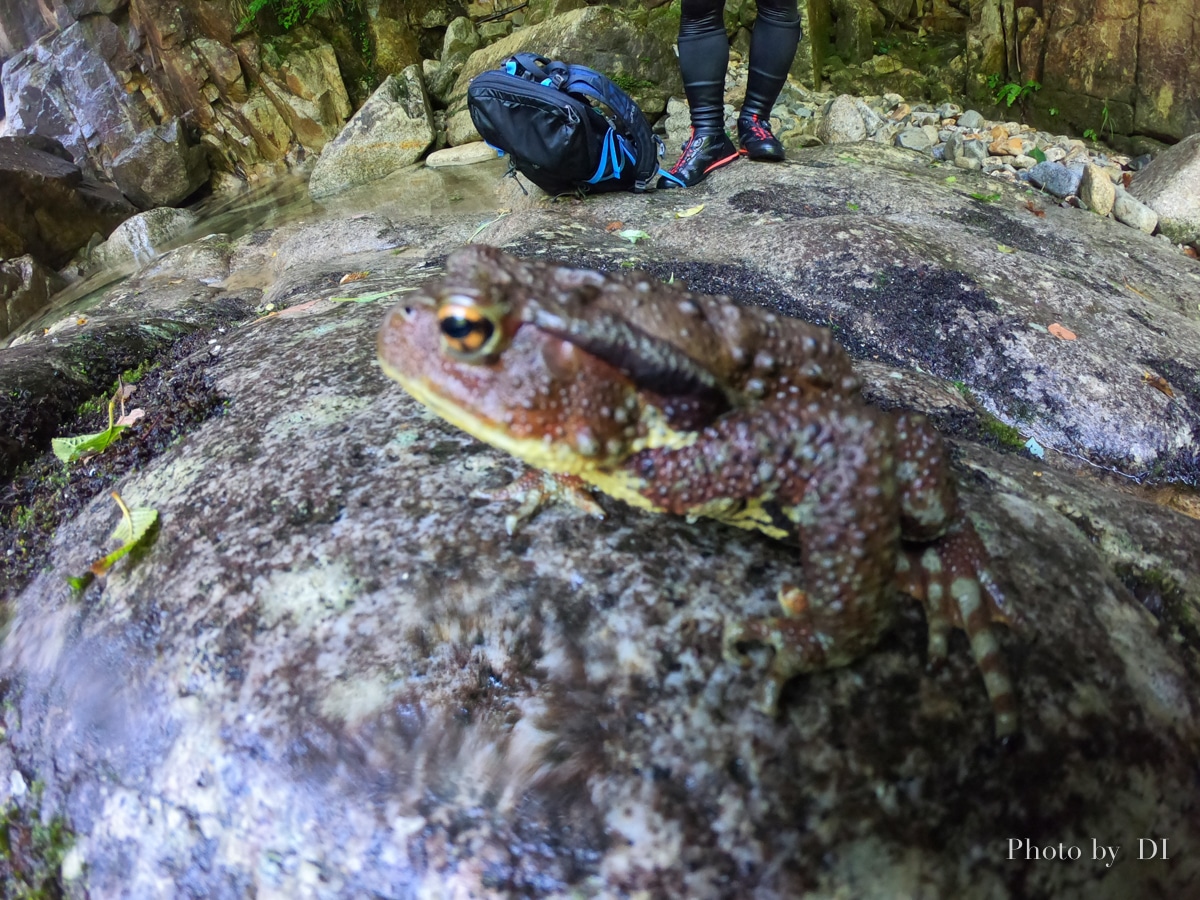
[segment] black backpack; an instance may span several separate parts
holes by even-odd
[[[634,101],[608,78],[589,68],[546,59],[533,53],[520,53],[506,59],[501,69],[483,72],[470,82],[467,97],[471,119],[483,140],[508,155],[511,167],[550,194],[623,190],[645,191],[658,171],[658,160],[664,148]]]

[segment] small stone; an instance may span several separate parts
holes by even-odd
[[[996,125],[989,130],[993,141],[1007,141],[1009,134],[1006,128],[1002,125]]]
[[[1052,147],[1043,148],[1043,153],[1048,162],[1058,162],[1066,158],[1067,151],[1060,147]]]
[[[923,128],[906,128],[898,133],[895,138],[895,146],[919,152],[928,153],[932,150],[932,143]]]
[[[937,127],[933,125],[927,124],[920,127],[925,134],[929,141],[931,146],[936,145],[939,141],[939,135]]]
[[[981,162],[977,159],[961,156],[953,159],[953,165],[958,168],[973,171],[980,171],[982,166]]]
[[[1076,193],[1082,176],[1060,163],[1043,162],[1038,164],[1028,171],[1030,182],[1057,197],[1067,197]]]
[[[1018,170],[1030,169],[1036,166],[1039,162],[1031,156],[1021,154],[1013,157],[1009,161],[1012,166]]]
[[[957,123],[959,127],[971,130],[977,130],[983,127],[985,121],[983,116],[977,110],[967,110],[959,116]]]
[[[938,115],[943,119],[952,119],[962,115],[962,108],[955,104],[947,102],[940,105],[937,110]]]
[[[834,99],[818,127],[818,135],[826,144],[855,142],[864,140],[867,134],[865,124],[853,97],[846,95],[841,95]]]
[[[1115,218],[1122,223],[1138,229],[1147,234],[1152,234],[1157,226],[1158,222],[1158,214],[1153,210],[1135,198],[1122,188],[1115,187],[1116,196],[1112,211]]]
[[[976,160],[981,163],[989,157],[988,147],[983,139],[965,139],[962,144],[962,155],[967,158]]]
[[[477,141],[437,151],[427,156],[424,162],[427,167],[434,168],[440,168],[472,164],[498,158],[498,152],[483,141]]]
[[[1106,171],[1095,165],[1088,164],[1085,168],[1079,187],[1079,197],[1093,212],[1106,217],[1112,209],[1116,198],[1115,186]]]

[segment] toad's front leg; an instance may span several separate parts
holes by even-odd
[[[900,513],[891,455],[891,435],[886,423],[855,406],[826,410],[820,421],[794,433],[796,441],[783,468],[799,476],[780,482],[777,499],[800,535],[805,591],[787,585],[778,592],[783,615],[728,622],[723,639],[727,658],[744,666],[750,664],[745,651],[751,644],[764,644],[774,651],[761,691],[760,708],[775,715],[783,687],[793,676],[848,664],[869,651],[892,621],[894,606],[892,587],[899,545]]]

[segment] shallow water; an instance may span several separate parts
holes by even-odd
[[[398,225],[428,219],[439,214],[492,211],[495,204],[495,187],[507,169],[501,160],[464,165],[433,169],[421,164],[407,167],[387,177],[317,202],[309,196],[306,176],[288,175],[277,177],[234,195],[206,198],[188,209],[199,217],[194,227],[180,233],[176,239],[149,252],[135,264],[100,269],[74,282],[53,297],[45,309],[14,332],[5,343],[19,342],[21,336],[40,332],[65,315],[83,313],[103,300],[111,287],[147,267],[164,254],[209,235],[219,234],[233,240],[258,230],[277,228],[302,218],[315,223],[326,217],[343,218],[349,213],[381,212]]]

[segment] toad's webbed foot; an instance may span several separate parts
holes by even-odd
[[[505,518],[506,531],[511,537],[525,521],[532,518],[542,507],[551,502],[565,503],[599,519],[604,519],[604,511],[592,497],[586,483],[577,476],[551,473],[535,469],[529,469],[506,487],[493,491],[474,491],[471,497],[493,501],[517,500],[520,504],[516,510]]]
[[[963,629],[969,640],[972,654],[981,673],[993,709],[997,738],[1009,738],[1019,730],[1019,718],[1013,684],[993,628],[993,623],[1013,624],[1014,615],[1005,607],[1006,599],[988,567],[988,555],[974,527],[965,519],[960,519],[941,537],[927,544],[906,545],[897,561],[896,588],[920,601],[925,608],[929,632],[929,661],[934,667],[944,661],[948,651],[948,636],[953,629]]]

